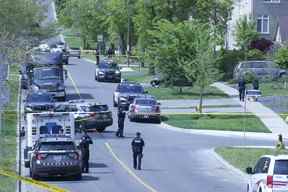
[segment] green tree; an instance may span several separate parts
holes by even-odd
[[[284,47],[279,48],[275,56],[275,59],[274,57],[275,63],[276,63],[280,66],[284,68],[288,68],[288,46],[282,46]]]
[[[259,37],[259,33],[256,30],[256,25],[254,21],[255,20],[250,19],[246,16],[244,16],[237,21],[236,28],[236,34],[235,32],[237,46],[242,50],[245,52],[245,60],[247,57],[247,52],[251,41],[252,41],[258,38]]]
[[[15,62],[19,63],[24,57],[26,51],[34,45],[40,41],[49,37],[56,33],[54,24],[46,26],[41,26],[44,19],[43,12],[43,8],[32,0],[0,0],[0,26],[1,24],[0,33],[0,52],[2,57],[6,58],[10,63]]]
[[[190,49],[194,49],[194,54],[190,52],[188,57],[184,57],[179,60],[179,63],[181,63],[185,71],[186,77],[192,81],[194,81],[194,84],[200,88],[199,112],[202,113],[203,103],[203,97],[205,92],[205,88],[216,80],[221,78],[220,74],[215,64],[217,59],[214,53],[215,42],[211,34],[214,30],[207,24],[203,24],[196,21],[187,24],[190,30],[193,35],[193,39],[189,43],[191,47]]]

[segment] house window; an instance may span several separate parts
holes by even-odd
[[[280,0],[264,0],[265,3],[280,3]]]
[[[257,20],[257,32],[264,34],[268,34],[269,32],[269,16],[263,15],[265,16],[258,17]]]

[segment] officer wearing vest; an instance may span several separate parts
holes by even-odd
[[[141,134],[142,133],[138,132],[137,131],[136,136],[132,141],[131,146],[132,144],[133,160],[133,165],[134,169],[142,170],[141,169],[141,163],[143,156],[143,148],[145,144],[143,139],[141,138]]]
[[[93,142],[91,138],[87,133],[88,132],[85,132],[81,139],[79,146],[82,154],[82,170],[84,173],[88,173],[89,171],[89,159],[90,155],[89,146],[91,144],[93,144]]]
[[[118,111],[118,130],[116,134],[116,136],[120,137],[124,137],[123,133],[124,129],[124,125],[126,114],[123,108],[119,106]]]

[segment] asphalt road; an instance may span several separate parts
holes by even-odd
[[[79,99],[78,90],[82,99],[95,99],[100,102],[108,104],[114,111],[114,126],[108,127],[103,134],[91,133],[94,143],[91,149],[91,169],[89,174],[84,174],[82,181],[71,181],[63,179],[49,180],[48,182],[74,192],[90,191],[97,192],[140,192],[144,191],[175,192],[196,192],[200,191],[207,192],[240,192],[245,191],[246,187],[244,177],[226,167],[215,157],[211,151],[213,147],[236,145],[273,145],[272,141],[252,140],[236,137],[231,138],[227,137],[211,136],[187,134],[163,129],[158,124],[140,123],[132,123],[126,120],[125,129],[125,138],[121,139],[115,137],[116,125],[116,110],[112,106],[112,94],[117,84],[111,83],[99,83],[94,81],[94,64],[88,62],[83,60],[71,59],[67,68],[72,78],[66,82],[69,99]],[[144,151],[143,166],[143,170],[139,171],[132,168],[132,155],[130,143],[132,139],[137,131],[141,132],[146,143]],[[42,191],[37,190],[33,187],[24,185],[23,191]],[[28,175],[27,169],[24,175]]]

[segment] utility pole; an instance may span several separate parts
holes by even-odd
[[[131,20],[130,16],[131,18],[130,11],[130,0],[126,0],[127,6],[127,24],[128,22],[127,28],[128,26],[127,31],[127,54],[126,52],[127,58],[127,64],[129,68],[130,65],[130,61],[131,45]]]

